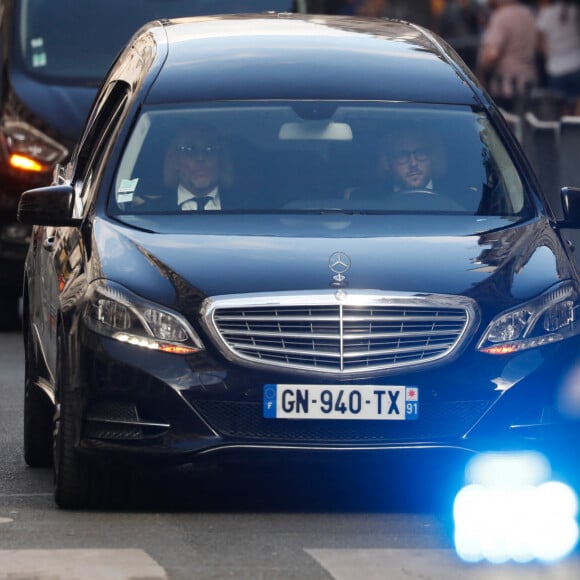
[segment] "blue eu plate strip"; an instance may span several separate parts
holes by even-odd
[[[276,418],[277,385],[273,384],[267,384],[264,386],[263,409],[263,418]]]

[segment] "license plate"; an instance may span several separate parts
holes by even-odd
[[[274,419],[321,419],[376,420],[418,420],[419,391],[417,387],[370,385],[359,386],[329,385],[266,384],[263,390],[263,417]]]

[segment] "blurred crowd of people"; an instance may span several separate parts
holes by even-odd
[[[506,111],[514,111],[524,95],[537,88],[546,89],[559,98],[563,114],[580,115],[580,0],[308,0],[308,11],[365,16],[384,16],[404,19],[430,28],[447,40],[484,84],[499,105]]]
[[[580,115],[580,0],[540,0],[527,4],[520,0],[491,0],[489,4],[489,12],[480,33],[474,70],[498,103],[506,110],[514,110],[520,97],[536,87],[547,87],[562,99],[562,114]]]

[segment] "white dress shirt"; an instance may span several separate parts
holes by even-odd
[[[197,202],[195,200],[196,196],[187,189],[179,184],[177,192],[177,201],[182,210],[198,210]],[[202,197],[211,197],[204,209],[207,211],[210,210],[220,210],[221,206],[218,188],[216,187],[205,196]]]
[[[419,187],[415,189],[428,190],[433,190],[433,180],[431,179],[424,187]],[[409,188],[404,188],[400,186],[395,186],[394,189],[395,192],[410,190],[414,189],[416,188],[407,187]]]

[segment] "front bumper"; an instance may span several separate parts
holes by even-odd
[[[250,452],[378,452],[411,449],[453,449],[459,452],[525,448],[552,431],[552,420],[563,420],[557,409],[560,396],[573,369],[571,353],[579,346],[574,340],[505,357],[494,357],[468,351],[453,363],[406,375],[375,376],[347,380],[343,384],[372,385],[415,385],[420,391],[419,417],[416,421],[281,419],[263,418],[263,385],[273,383],[321,384],[320,378],[282,374],[280,370],[258,371],[228,363],[216,352],[206,351],[186,357],[147,351],[86,332],[80,352],[76,397],[81,438],[78,446],[85,454],[109,460],[115,457],[123,461],[185,463],[200,459]]]

